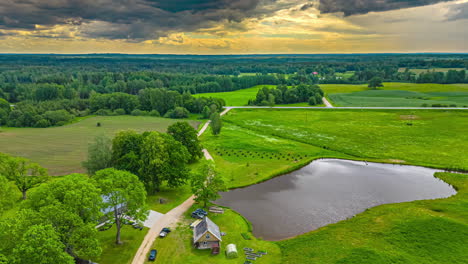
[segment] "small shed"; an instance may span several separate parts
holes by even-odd
[[[220,231],[218,226],[207,217],[203,217],[205,218],[193,228],[193,245],[198,249],[211,249],[213,254],[219,254],[220,245],[222,240]]]
[[[226,254],[227,258],[233,259],[231,258],[237,258],[238,256],[238,254],[237,249],[235,244],[228,244],[226,250]]]

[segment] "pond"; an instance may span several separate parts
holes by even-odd
[[[432,175],[438,170],[421,167],[329,159],[315,160],[308,165],[294,172],[251,186],[222,193],[220,199],[215,203],[234,209],[245,217],[252,223],[254,235],[267,240],[280,240],[296,236],[351,217],[367,209],[378,205],[427,199],[444,198],[456,194],[455,190],[448,184]]]

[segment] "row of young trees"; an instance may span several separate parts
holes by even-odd
[[[259,105],[263,106],[279,104],[290,104],[294,103],[307,102],[311,105],[321,104],[324,93],[322,89],[317,85],[306,85],[303,84],[289,88],[283,85],[277,86],[276,88],[272,88],[264,87],[258,91],[255,100],[249,100],[248,105]]]

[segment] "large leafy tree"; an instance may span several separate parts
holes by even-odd
[[[112,162],[114,167],[121,170],[126,170],[135,174],[138,174],[140,167],[140,154],[143,136],[132,130],[128,130],[119,132],[115,137],[112,142]]]
[[[35,187],[44,182],[47,181],[48,174],[46,169],[40,166],[39,164],[30,162],[26,158],[8,156],[8,155],[0,153],[0,174],[4,175],[8,179],[14,182],[17,187],[22,193],[23,200],[25,200],[27,191],[32,188]]]
[[[162,134],[158,132],[150,132],[145,135],[141,146],[140,167],[138,175],[145,183],[148,189],[154,191],[158,191],[160,186],[165,179],[170,187],[176,187],[182,184],[189,176],[189,170],[187,166],[187,163],[190,157],[188,150],[179,142],[175,140],[172,136],[166,134]]]
[[[30,197],[23,206],[30,209],[38,214],[44,223],[51,224],[54,228],[64,246],[66,252],[74,258],[81,256],[94,257],[100,255],[101,251],[97,237],[97,233],[95,226],[98,220],[101,216],[102,201],[101,192],[94,182],[85,175],[79,174],[72,174],[62,178],[40,186],[30,193]]]
[[[105,198],[104,201],[104,207],[112,209],[109,216],[114,218],[117,229],[116,238],[116,244],[121,244],[121,231],[122,221],[125,216],[130,217],[138,221],[143,221],[147,218],[146,201],[146,192],[143,183],[141,183],[137,176],[129,172],[109,168],[97,172],[93,178],[96,180]]]
[[[74,263],[73,258],[65,250],[64,244],[61,242],[60,237],[56,230],[50,223],[46,223],[45,219],[39,213],[29,209],[22,209],[16,213],[13,217],[7,218],[0,220],[0,247],[0,252],[4,254],[2,263],[20,264],[27,263],[61,263],[70,264]]]
[[[207,161],[201,168],[198,172],[192,175],[191,184],[192,191],[195,196],[195,202],[202,203],[205,208],[209,202],[220,198],[219,192],[226,190],[225,184],[223,180],[217,173],[213,162]]]
[[[200,142],[197,135],[197,131],[187,122],[177,122],[172,125],[168,127],[167,131],[173,138],[181,143],[186,147],[189,152],[191,156],[190,161],[193,162],[203,156],[202,149]]]
[[[83,162],[83,166],[87,169],[89,175],[93,175],[96,171],[111,167],[112,165],[112,142],[110,138],[104,135],[100,135],[95,138],[95,141],[88,146],[88,160]]]
[[[14,264],[28,264],[32,263],[43,264],[56,263],[71,264],[75,263],[74,259],[64,251],[64,246],[60,241],[59,236],[51,225],[33,225],[23,235],[21,239],[18,242],[12,253],[12,259]]]
[[[16,189],[15,185],[2,175],[0,175],[0,215],[1,215],[3,211],[10,209],[12,207],[19,197],[18,196],[19,193]]]
[[[377,89],[378,87],[382,87],[384,86],[382,82],[382,79],[379,77],[373,77],[373,78],[369,80],[369,82],[368,87],[372,89]]]

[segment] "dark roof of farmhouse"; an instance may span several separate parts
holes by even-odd
[[[218,226],[212,221],[207,217],[205,217],[199,224],[194,227],[194,241],[198,241],[205,233],[209,231],[212,234],[218,239],[222,242],[220,231]]]

